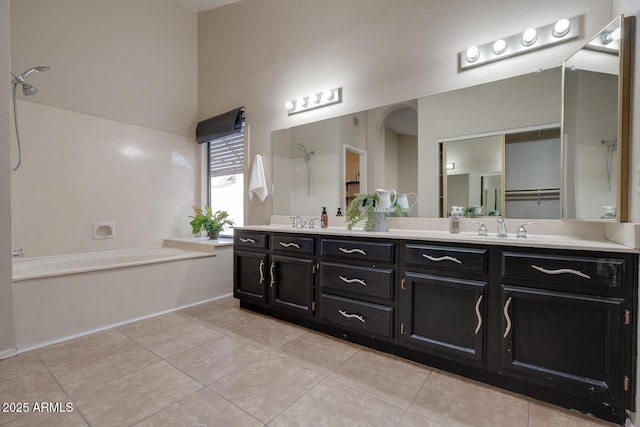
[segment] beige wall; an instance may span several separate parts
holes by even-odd
[[[0,80],[0,359],[13,355],[15,351],[15,344],[13,332],[13,313],[11,251],[11,206],[10,202],[11,190],[10,141],[10,81],[9,77],[10,73],[9,18],[9,0],[0,0],[0,74],[6,78]]]
[[[23,154],[22,166],[12,175],[13,244],[29,257],[36,256],[160,245],[164,237],[186,237],[190,235],[189,216],[195,203],[199,172],[196,146],[193,136],[197,104],[197,15],[171,0],[111,0],[107,1],[39,0],[12,0],[11,5],[11,45],[12,67],[17,74],[35,65],[48,65],[50,71],[30,75],[27,81],[39,89],[38,94],[26,98],[19,94],[17,105]],[[93,240],[93,223],[115,222],[115,239]],[[11,144],[13,164],[18,162],[14,135]]]
[[[563,60],[584,43],[585,38],[462,72],[457,71],[457,54],[473,43],[482,43],[520,32],[524,26],[544,25],[566,16],[584,15],[583,35],[594,34],[611,20],[614,12],[612,0],[591,1],[573,0],[512,1],[490,0],[479,4],[467,1],[406,0],[401,2],[385,0],[245,0],[237,3],[199,14],[199,87],[198,116],[202,119],[243,104],[247,110],[247,120],[251,127],[250,156],[260,153],[264,156],[266,177],[271,177],[270,136],[271,131],[418,97],[424,96],[559,66]],[[343,86],[343,104],[288,117],[283,106],[285,101],[321,88]],[[271,199],[248,203],[248,224],[269,222]],[[435,202],[420,204],[437,206],[436,198],[420,198]],[[437,171],[425,181],[436,183]]]

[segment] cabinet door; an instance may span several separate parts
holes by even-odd
[[[405,271],[401,284],[400,296],[401,310],[401,340],[407,346],[443,356],[453,356],[467,360],[482,361],[484,357],[484,344],[486,333],[486,282],[468,280],[415,273]]]
[[[305,259],[275,255],[273,255],[271,263],[269,267],[269,303],[280,307],[300,313],[311,315],[313,314],[312,306],[313,298],[315,269],[315,261],[312,259]]]
[[[266,275],[268,257],[266,253],[236,250],[234,253],[234,297],[245,300],[265,302],[265,293],[267,276]]]
[[[625,356],[623,345],[624,339],[624,299],[609,298],[502,285],[502,369],[535,382],[561,388],[586,397],[610,402],[623,397]]]

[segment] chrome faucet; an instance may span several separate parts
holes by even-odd
[[[315,228],[317,223],[320,219],[318,218],[312,218],[309,220],[308,227],[309,229]]]
[[[516,237],[519,238],[525,238],[527,237],[526,232],[527,234],[527,229],[526,231],[525,226],[534,225],[538,225],[537,222],[528,222],[520,225],[516,232]]]
[[[481,222],[474,220],[472,220],[471,223],[475,223],[479,225],[478,234],[478,236],[487,236],[487,227]]]
[[[504,218],[498,218],[497,220],[498,224],[498,228],[497,237],[501,238],[505,238],[508,237],[506,226],[505,221],[504,223]]]
[[[15,258],[20,258],[24,257],[24,253],[23,249],[19,249],[15,250],[12,250],[12,257]]]
[[[291,220],[292,218],[292,227],[295,228],[302,228],[305,226],[305,222],[304,218],[298,215],[295,215],[290,217]]]

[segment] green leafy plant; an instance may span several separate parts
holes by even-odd
[[[373,230],[375,225],[374,222],[374,210],[375,206],[379,201],[379,195],[376,191],[371,193],[356,193],[354,198],[349,205],[345,213],[345,220],[348,230],[351,230],[356,223],[362,220],[365,220],[364,229],[367,230]]]
[[[204,212],[200,207],[194,205],[193,209],[196,215],[189,218],[193,218],[190,224],[192,228],[193,234],[198,234],[201,230],[205,230],[208,233],[222,231],[226,225],[233,226],[235,225],[232,220],[228,219],[229,215],[227,211],[219,210],[214,213],[210,206],[205,206]]]

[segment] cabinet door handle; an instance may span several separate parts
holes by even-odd
[[[287,243],[289,242],[279,242],[279,244],[283,247],[287,248],[292,247],[294,247],[298,249],[300,248],[299,244],[293,242]]]
[[[239,238],[240,241],[244,243],[250,243],[255,244],[256,242],[257,241],[251,238]]]
[[[359,279],[351,279],[341,276],[339,276],[339,279],[346,283],[357,283],[363,286],[364,286],[368,285],[363,280]]]
[[[347,313],[346,311],[342,310],[339,309],[338,311],[343,317],[348,318],[355,318],[364,323],[366,323],[362,315],[354,314]]]
[[[474,334],[478,334],[482,324],[482,317],[480,311],[480,305],[484,295],[480,295],[477,301],[475,306],[475,310],[478,321],[477,327],[476,328]]]
[[[405,286],[406,280],[404,277],[401,281],[401,289],[404,290],[405,290]]]
[[[359,253],[363,255],[366,255],[366,253],[364,250],[356,248],[354,249],[348,249],[340,247],[339,246],[339,250],[344,253],[346,254]]]
[[[461,261],[456,258],[448,256],[436,257],[431,256],[424,254],[422,254],[422,256],[432,261],[436,262],[447,261],[451,261],[459,264],[463,264],[462,261]]]
[[[506,302],[503,309],[503,313],[505,317],[507,323],[503,337],[503,339],[507,337],[511,329],[512,323],[511,325],[511,320],[508,312],[510,304],[512,300],[512,297],[509,297]]]
[[[588,279],[592,278],[588,275],[579,271],[571,269],[567,269],[549,270],[539,266],[533,265],[531,265],[531,267],[543,273],[551,275],[564,274],[571,274]]]
[[[274,287],[273,286],[275,283],[275,278],[274,274],[275,262],[272,262],[270,268],[270,287]]]
[[[262,285],[264,281],[264,260],[261,260],[259,266],[260,279],[259,284]]]

